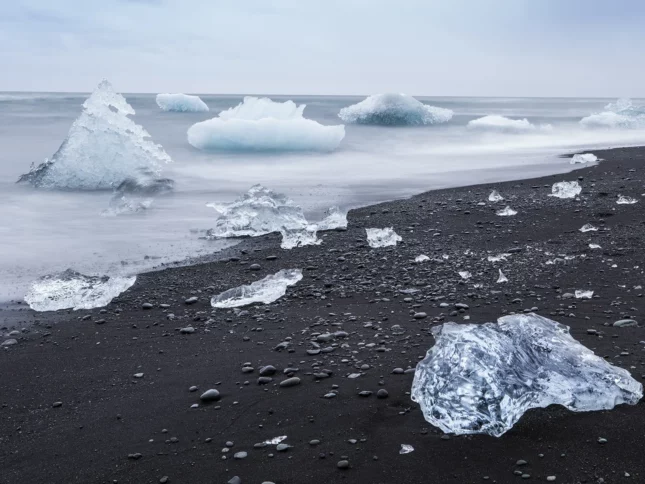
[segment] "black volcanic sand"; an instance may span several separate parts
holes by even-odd
[[[61,483],[226,483],[237,475],[243,483],[444,483],[517,482],[523,478],[545,483],[550,475],[561,483],[645,482],[645,415],[642,404],[602,412],[574,413],[557,406],[527,412],[513,429],[500,438],[485,436],[447,436],[426,422],[409,394],[415,365],[433,343],[430,328],[445,321],[488,322],[508,313],[532,311],[568,325],[577,340],[642,381],[644,369],[645,328],[611,326],[616,320],[631,317],[643,325],[645,222],[644,149],[632,148],[595,153],[607,161],[572,173],[523,181],[436,191],[350,212],[348,231],[323,233],[323,245],[283,251],[277,236],[249,239],[226,253],[226,260],[140,275],[135,286],[101,310],[40,313],[11,307],[0,312],[3,339],[16,337],[19,344],[0,350],[0,482],[4,484]],[[303,268],[304,278],[276,303],[234,310],[212,309],[209,297],[224,290],[262,278],[284,268]],[[404,240],[394,248],[371,249],[366,243],[365,228],[393,226]],[[584,191],[577,200],[548,197],[554,182],[579,179]],[[253,445],[284,434],[290,449]],[[268,384],[258,384],[259,369],[270,364],[278,369]],[[219,390],[221,401],[201,404],[200,393],[212,388]],[[590,301],[571,297],[577,288],[596,291]],[[285,388],[278,384],[292,374],[301,379],[300,385]],[[616,205],[618,194],[640,199],[635,205]],[[494,187],[507,199],[493,204],[487,197]],[[508,204],[519,213],[509,218],[495,215]],[[511,252],[507,261],[490,263],[486,256]],[[315,343],[318,335],[341,331],[348,334]],[[414,446],[414,452],[400,456],[401,443]],[[578,229],[589,222],[600,230],[582,233]],[[510,282],[496,284],[500,267]],[[412,262],[421,253],[432,259],[422,264]],[[465,282],[457,272],[470,271],[473,277]],[[387,389],[388,398],[376,398],[378,389]],[[336,467],[341,459],[350,462],[347,470]],[[456,303],[468,304],[468,309],[454,310]],[[418,311],[428,314],[423,320],[413,318]],[[199,299],[193,305],[184,302],[193,295]],[[247,458],[235,459],[236,452],[247,452]],[[191,325],[193,334],[179,332]],[[17,326],[18,336],[7,336]]]

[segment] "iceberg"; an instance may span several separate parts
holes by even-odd
[[[159,177],[163,164],[173,161],[162,147],[150,141],[148,132],[129,118],[135,111],[120,94],[116,93],[108,81],[103,80],[89,98],[84,102],[82,113],[72,125],[67,137],[58,150],[52,157],[19,178],[18,182],[30,183],[38,188],[72,190],[91,190],[114,189],[127,179],[136,179],[143,183]]]
[[[156,103],[163,111],[172,112],[208,112],[209,108],[202,100],[199,96],[192,95],[188,95],[181,93],[161,93],[156,96]]]
[[[469,121],[467,125],[469,129],[484,131],[489,131],[505,133],[527,133],[539,131],[547,131],[552,130],[552,125],[541,125],[537,126],[529,122],[526,118],[522,119],[513,119],[498,115],[488,115],[483,117]]]
[[[288,229],[282,228],[281,233],[282,237],[281,248],[289,250],[297,247],[301,247],[309,245],[318,245],[322,243],[322,240],[318,239],[315,225],[302,229]]]
[[[373,248],[378,248],[397,245],[398,242],[402,241],[402,237],[397,234],[392,227],[380,229],[378,228],[366,228],[367,239],[369,246]]]
[[[570,182],[564,181],[553,184],[552,189],[552,193],[548,196],[564,199],[570,198],[574,198],[582,192],[582,188],[577,181],[572,181]]]
[[[645,127],[645,106],[635,106],[631,99],[618,99],[615,103],[611,103],[605,106],[604,111],[582,118],[580,123],[584,128],[607,129],[637,129]]]
[[[615,202],[618,204],[634,204],[638,202],[638,200],[634,198],[621,195],[619,195],[619,199]]]
[[[422,125],[430,125],[448,122],[454,115],[453,110],[426,105],[412,97],[404,94],[389,93],[373,95],[358,103],[341,109],[338,115],[344,122],[352,124],[383,125],[387,126]]]
[[[599,160],[596,155],[590,153],[587,153],[583,154],[574,154],[570,161],[570,164],[579,164],[590,163],[595,162]]]
[[[31,308],[36,311],[54,311],[62,309],[91,309],[106,306],[116,297],[132,286],[136,280],[136,276],[126,277],[87,276],[69,269],[64,272],[45,276],[33,283],[24,299]]]
[[[488,200],[491,202],[496,202],[503,201],[504,199],[498,191],[494,190],[489,194]]]
[[[436,342],[416,368],[411,394],[411,399],[419,404],[426,420],[446,433],[463,434],[486,434],[498,437],[510,430],[527,410],[557,404],[577,412],[613,409],[618,404],[635,404],[643,397],[643,388],[626,370],[613,366],[571,337],[568,327],[534,313],[501,317],[497,323],[473,324],[458,324],[450,322],[431,328]]]
[[[514,210],[508,206],[503,209],[496,212],[496,215],[501,216],[513,216],[517,214],[517,211]]]
[[[216,308],[234,308],[256,303],[270,304],[286,294],[287,287],[294,285],[303,278],[302,271],[298,269],[283,269],[275,274],[267,276],[261,280],[245,285],[230,289],[216,296],[211,299],[211,305]]]
[[[326,217],[321,221],[316,224],[318,231],[325,231],[345,229],[348,227],[347,212],[341,211],[339,207],[334,206],[329,209],[326,213]]]
[[[187,132],[188,142],[197,149],[206,150],[249,151],[319,151],[326,152],[336,150],[345,135],[344,125],[326,126],[302,116],[306,105],[296,105],[293,101],[275,102],[267,98],[260,98],[247,96],[239,106],[221,112],[218,117],[191,125]]]

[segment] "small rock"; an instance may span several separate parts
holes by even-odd
[[[198,297],[196,295],[185,300],[185,303],[186,305],[190,305],[194,304],[198,301]]]
[[[348,469],[350,465],[348,460],[342,460],[337,463],[337,467],[340,469]]]
[[[624,320],[619,320],[613,323],[614,328],[615,327],[633,327],[638,325],[638,324],[635,320],[631,319],[622,319]]]
[[[216,401],[220,400],[221,397],[219,391],[215,389],[209,389],[200,396],[200,400],[204,402],[209,402]]]
[[[376,398],[383,399],[388,398],[389,394],[386,389],[379,389],[376,396],[378,397]]]
[[[62,406],[64,404],[60,401],[56,401],[58,402],[54,402],[52,405],[53,408],[57,408]]]
[[[280,382],[280,387],[292,387],[300,384],[301,380],[297,377],[292,377],[287,379]]]

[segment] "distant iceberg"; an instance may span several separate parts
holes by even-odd
[[[582,118],[580,123],[584,128],[617,129],[632,129],[645,128],[645,106],[635,106],[631,99],[618,99],[615,103],[611,103],[605,106],[604,111]]]
[[[24,299],[33,310],[40,311],[54,311],[62,309],[91,309],[106,306],[117,296],[132,286],[136,280],[136,276],[128,277],[87,276],[71,270],[46,276],[33,283],[28,293]]]
[[[199,96],[189,95],[181,93],[169,94],[171,93],[163,93],[156,96],[156,103],[163,111],[176,112],[208,112],[209,110],[208,106],[203,102]]]
[[[301,269],[283,269],[276,273],[253,283],[233,288],[226,291],[216,296],[211,299],[211,306],[217,308],[232,308],[244,306],[255,303],[270,304],[285,295],[288,287],[294,285],[303,278]]]
[[[173,161],[162,147],[152,142],[148,132],[129,118],[135,111],[120,94],[114,92],[110,83],[104,79],[83,105],[83,111],[73,124],[67,137],[53,157],[19,178],[18,182],[30,183],[38,188],[72,190],[91,190],[114,189],[126,180],[133,179],[142,184],[152,183],[160,176],[163,164]]]
[[[570,164],[582,164],[595,162],[599,160],[596,155],[595,155],[591,153],[586,153],[582,154],[574,154],[570,161]]]
[[[454,114],[452,110],[427,105],[420,102],[413,97],[402,94],[389,93],[373,95],[354,105],[341,109],[338,115],[345,123],[375,125],[397,126],[412,125],[430,125],[448,122]]]
[[[328,152],[337,148],[345,135],[344,125],[326,126],[312,120],[304,118],[303,113],[306,105],[296,105],[293,101],[275,102],[267,98],[260,98],[247,96],[239,106],[221,112],[218,117],[195,124],[189,128],[187,135],[189,143],[196,148],[204,150],[253,151],[315,151]]]
[[[528,133],[540,131],[548,131],[552,130],[552,126],[547,124],[545,125],[535,125],[529,122],[526,118],[522,119],[513,119],[498,115],[489,115],[473,120],[472,120],[467,124],[468,128],[484,131],[489,131],[507,133]]]

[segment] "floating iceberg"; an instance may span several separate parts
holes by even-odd
[[[570,198],[574,198],[582,192],[582,188],[577,181],[572,181],[570,182],[564,181],[553,184],[552,189],[552,193],[548,196],[555,197],[565,199]]]
[[[596,155],[590,153],[587,153],[583,154],[574,154],[570,161],[570,164],[579,164],[590,163],[595,162],[599,160]]]
[[[498,437],[510,430],[527,410],[559,404],[573,411],[606,410],[623,403],[635,405],[643,396],[642,385],[633,379],[626,370],[613,366],[572,338],[568,327],[534,314],[503,316],[497,323],[475,324],[446,323],[431,329],[437,342],[417,366],[412,387],[412,400],[419,404],[426,420],[446,433],[465,434],[487,434]]]
[[[598,228],[597,228],[590,224],[586,224],[580,228],[579,231],[584,233],[585,232],[594,231],[598,231]]]
[[[467,125],[468,128],[482,131],[489,131],[505,133],[527,133],[539,131],[547,131],[552,130],[552,125],[541,125],[537,126],[529,122],[526,118],[522,119],[513,119],[498,115],[489,115],[470,121]]]
[[[594,291],[590,290],[576,290],[574,294],[576,299],[590,299],[593,297]]]
[[[303,278],[301,270],[297,269],[289,269],[285,270],[281,270],[275,274],[267,276],[261,280],[245,285],[230,289],[216,296],[211,299],[211,305],[216,308],[234,308],[256,303],[270,304],[285,295],[287,287],[294,285]]]
[[[197,123],[190,127],[187,133],[189,143],[196,148],[204,150],[255,151],[332,151],[337,148],[345,135],[344,125],[326,126],[312,120],[304,118],[303,113],[306,105],[296,105],[292,100],[283,103],[275,102],[267,98],[245,97],[240,105],[220,113],[218,117]]]
[[[209,108],[202,100],[199,96],[189,95],[181,93],[164,93],[156,95],[156,103],[163,111],[174,112],[208,112]]]
[[[488,200],[491,202],[496,202],[503,201],[504,199],[498,191],[494,190],[489,194]]]
[[[517,214],[517,211],[514,210],[508,206],[503,209],[496,212],[496,215],[501,216],[513,216]]]
[[[377,248],[391,246],[395,246],[398,242],[402,241],[402,237],[395,233],[392,227],[380,229],[376,228],[370,228],[366,229],[368,243],[370,247]]]
[[[149,133],[143,128],[132,121],[128,116],[135,114],[134,110],[120,94],[114,92],[109,82],[104,79],[83,105],[83,111],[73,124],[67,137],[53,157],[19,178],[18,182],[28,182],[39,188],[75,190],[91,190],[114,189],[127,179],[135,179],[143,183],[153,180],[160,176],[162,164],[172,161],[162,147],[149,140]]]
[[[616,203],[619,204],[634,204],[638,202],[638,200],[634,198],[620,195]]]
[[[40,311],[54,311],[62,309],[91,309],[106,306],[116,297],[132,286],[136,280],[136,276],[129,277],[87,276],[71,270],[67,270],[61,273],[45,276],[33,283],[24,299],[33,310]]]
[[[347,213],[340,210],[339,207],[334,206],[328,210],[324,219],[316,224],[318,231],[326,231],[333,230],[346,229],[348,225]]]
[[[508,280],[507,278],[499,268],[499,276],[497,282],[498,283],[504,283],[508,282]]]
[[[346,123],[390,126],[395,125],[430,125],[448,122],[454,114],[452,110],[426,105],[412,97],[404,94],[390,94],[373,95],[354,105],[341,109],[338,116]]]
[[[288,229],[282,228],[281,232],[282,236],[281,248],[286,250],[309,245],[317,245],[321,244],[322,240],[318,239],[315,225],[302,229]]]
[[[637,129],[645,127],[645,106],[635,106],[630,99],[620,99],[614,103],[611,103],[604,107],[604,111],[586,117],[581,119],[580,123],[584,128],[625,129]]]

